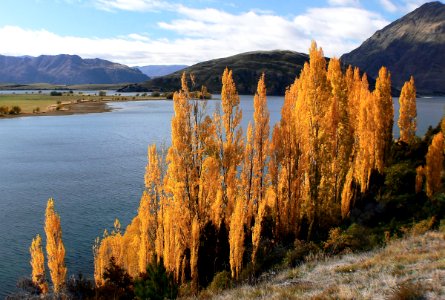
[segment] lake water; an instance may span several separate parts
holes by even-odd
[[[31,117],[0,120],[0,298],[14,290],[17,281],[21,276],[30,276],[29,255],[28,249],[33,237],[38,233],[44,236],[43,226],[46,203],[49,197],[54,197],[56,209],[60,213],[67,261],[68,274],[84,273],[91,277],[93,270],[92,246],[95,238],[102,235],[104,228],[111,228],[117,216],[125,227],[136,213],[143,187],[143,177],[145,170],[147,146],[153,144],[170,143],[170,122],[173,111],[172,101],[142,101],[109,104],[115,109],[110,113],[48,117]],[[444,112],[445,98],[424,98],[418,100],[419,134],[423,134],[429,125],[436,126]],[[271,125],[279,120],[283,97],[268,97],[268,103],[271,114]],[[253,108],[251,96],[241,96],[241,106],[243,113],[243,128],[252,118]],[[211,113],[219,101],[208,101],[208,109]]]

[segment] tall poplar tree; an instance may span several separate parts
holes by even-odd
[[[58,293],[64,285],[67,271],[64,260],[65,258],[65,250],[62,239],[62,232],[59,215],[55,212],[54,207],[54,202],[51,197],[48,201],[45,216],[46,249],[48,261],[48,265],[50,272],[51,279],[53,284],[54,292]]]
[[[35,285],[39,287],[43,294],[48,292],[48,286],[46,281],[44,261],[44,256],[42,248],[42,242],[41,238],[39,234],[38,234],[32,241],[32,243],[29,249],[31,257],[30,263],[32,268],[32,281]]]
[[[399,116],[398,125],[400,129],[400,140],[406,143],[412,143],[415,137],[417,125],[416,122],[417,113],[416,104],[416,90],[413,76],[411,76],[410,80],[404,83],[401,92],[399,99]]]
[[[426,156],[426,167],[425,171],[426,179],[426,193],[428,197],[432,197],[436,192],[440,190],[441,186],[441,173],[443,169],[444,151],[444,136],[442,132],[440,132],[434,136],[431,144],[428,149],[428,152]]]

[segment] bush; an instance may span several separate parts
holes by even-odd
[[[436,224],[436,219],[434,216],[429,219],[423,220],[419,222],[414,224],[411,229],[411,234],[414,235],[422,235],[433,228]]]
[[[320,251],[319,247],[314,243],[312,242],[308,242],[297,240],[294,243],[294,249],[292,249],[287,252],[283,262],[284,265],[288,267],[295,267],[299,264],[303,262],[304,262],[305,257],[311,254],[314,254]]]
[[[106,95],[106,91],[102,90],[100,91],[99,92],[99,96],[101,97],[105,97]]]
[[[167,92],[169,93],[165,93],[163,94],[166,99],[172,100],[173,98],[174,93],[172,92]]]
[[[178,289],[173,277],[173,275],[166,270],[161,259],[160,263],[155,261],[148,265],[147,268],[146,273],[142,274],[140,278],[135,282],[135,294],[138,299],[149,299],[153,300],[174,299],[178,296]]]
[[[13,106],[9,112],[10,115],[17,115],[21,113],[21,108],[18,106]]]
[[[160,97],[161,96],[159,92],[152,92],[151,95],[151,97]]]
[[[62,92],[55,91],[51,91],[50,94],[50,96],[62,96],[63,95]]]
[[[400,284],[394,289],[392,294],[390,298],[388,299],[395,300],[416,300],[427,299],[425,295],[426,291],[425,287],[419,283],[405,282]]]
[[[230,272],[226,271],[222,271],[222,272],[217,273],[214,277],[210,285],[209,286],[209,290],[215,293],[217,293],[221,291],[232,287],[232,283],[231,276]]]
[[[75,299],[87,299],[90,297],[94,296],[94,283],[84,277],[81,273],[79,273],[77,278],[73,276],[67,281],[66,289],[74,298]]]
[[[132,279],[126,271],[122,268],[116,264],[114,256],[110,260],[109,267],[106,268],[103,277],[105,281],[104,285],[97,289],[98,294],[106,299],[134,299],[133,284]]]
[[[4,115],[9,114],[9,107],[5,106],[0,106],[0,115]]]
[[[337,254],[350,251],[365,250],[369,250],[373,248],[378,245],[378,238],[367,228],[363,226],[353,223],[346,231],[343,231],[339,228],[333,228],[329,231],[329,235],[328,239],[324,244],[324,250],[331,254]]]

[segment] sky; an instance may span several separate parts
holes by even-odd
[[[378,30],[428,1],[416,0],[229,0],[182,0],[178,1],[162,0],[1,0],[0,5],[0,55],[29,56],[65,54],[75,54],[85,58],[100,58],[132,66],[182,64],[189,65],[211,59],[224,57],[250,51],[283,49],[307,53],[312,39],[323,48],[325,56],[339,56],[354,49]]]

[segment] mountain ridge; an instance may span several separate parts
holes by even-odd
[[[151,78],[163,76],[168,75],[170,74],[188,67],[188,65],[147,65],[145,66],[137,66],[136,68]]]
[[[425,4],[383,28],[370,37],[360,46],[352,51],[341,56],[341,60],[345,63],[357,66],[371,76],[376,77],[381,66],[385,66],[390,70],[394,87],[400,89],[412,74],[415,79],[417,90],[420,94],[445,94],[445,61],[443,57],[445,53],[445,4],[437,1]]]
[[[43,82],[53,84],[109,84],[133,82],[141,82],[150,78],[140,71],[124,65],[97,58],[91,59],[84,59],[77,55],[59,54],[61,55],[41,55],[37,57],[23,56],[19,57],[0,55],[0,82],[23,84],[38,83]]]

